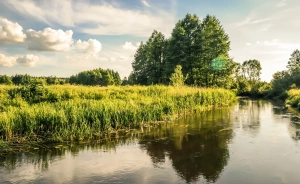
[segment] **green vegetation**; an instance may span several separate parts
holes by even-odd
[[[122,87],[91,87],[64,85],[43,86],[40,84],[32,84],[32,85],[16,87],[12,86],[0,86],[0,139],[6,141],[56,141],[93,139],[98,137],[111,130],[129,128],[135,128],[150,122],[169,120],[186,113],[206,110],[214,106],[226,106],[235,100],[235,94],[230,91],[222,89],[206,89],[187,87],[173,87],[159,86],[141,87],[137,86],[133,87],[128,86]]]
[[[114,85],[121,85],[122,82],[120,78],[119,73],[109,69],[105,70],[100,68],[92,70],[81,72],[78,74],[74,76],[74,75],[70,77],[70,83],[72,84],[91,85],[99,85],[103,86]]]

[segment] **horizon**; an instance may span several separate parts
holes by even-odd
[[[237,62],[241,63],[246,60],[255,59],[260,61],[262,68],[261,80],[269,82],[275,72],[284,70],[293,51],[300,48],[300,39],[298,35],[300,28],[299,18],[300,4],[295,0],[268,0],[263,2],[256,0],[243,2],[230,0],[225,3],[214,0],[208,2],[203,0],[199,1],[193,0],[188,2],[171,0],[167,0],[163,2],[156,0],[150,0],[118,1],[114,0],[104,1],[81,1],[77,0],[61,1],[55,0],[50,2],[46,1],[36,1],[32,0],[26,1],[11,0],[7,2],[0,2],[0,75],[28,74],[34,76],[46,76],[69,77],[82,71],[96,69],[94,68],[112,69],[118,72],[122,78],[127,77],[132,70],[132,63],[134,54],[140,42],[145,42],[154,30],[162,32],[166,37],[170,37],[172,31],[177,21],[183,19],[187,13],[196,14],[201,20],[208,14],[217,16],[229,37],[231,44],[230,56]]]

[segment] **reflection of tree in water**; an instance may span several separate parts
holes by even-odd
[[[7,155],[0,155],[0,167],[4,168],[8,171],[13,171],[19,164],[23,164],[25,163],[34,165],[34,167],[40,170],[47,170],[51,165],[53,161],[60,158],[64,158],[68,152],[74,156],[78,155],[82,151],[92,150],[95,151],[99,150],[110,151],[114,151],[118,145],[130,144],[135,140],[133,139],[139,135],[137,134],[133,134],[128,136],[118,135],[114,135],[104,141],[97,141],[89,143],[64,144],[60,145],[54,144],[53,145],[41,146],[37,145],[33,147],[25,152],[21,153],[11,153]],[[120,137],[118,139],[114,138],[116,136]]]
[[[170,159],[174,168],[180,177],[186,180],[186,182],[195,182],[202,176],[209,182],[215,182],[219,177],[224,168],[227,164],[229,157],[228,142],[232,137],[232,132],[230,128],[230,124],[229,111],[228,110],[216,110],[209,113],[204,113],[200,116],[196,118],[189,118],[177,124],[162,126],[159,132],[154,132],[149,134],[141,139],[140,142],[141,147],[147,151],[147,153],[151,158],[154,165],[159,165],[159,163],[164,162],[166,156]]]
[[[290,118],[290,122],[288,124],[288,131],[291,137],[294,141],[296,141],[300,140],[300,114],[297,110],[290,107],[288,107],[286,111],[285,117],[286,116]]]
[[[257,135],[259,131],[260,127],[260,112],[264,106],[264,102],[259,100],[255,101],[251,100],[239,100],[239,102],[235,109],[236,117],[235,116],[236,122],[238,122],[240,127],[241,127],[247,132],[253,135]]]

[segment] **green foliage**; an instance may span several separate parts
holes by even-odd
[[[201,55],[200,48],[199,35],[201,22],[197,15],[187,14],[183,20],[179,20],[173,29],[171,37],[168,39],[168,43],[166,47],[166,73],[165,75],[169,78],[177,65],[182,65],[182,71],[185,76],[189,74],[189,76],[187,80],[187,84],[193,84],[193,78],[192,69],[195,68],[198,62],[200,53]]]
[[[185,78],[182,73],[182,69],[181,65],[177,65],[175,69],[173,74],[172,74],[170,78],[171,84],[171,85],[176,86],[183,86],[184,84]]]
[[[187,76],[185,83],[189,85],[193,85],[209,87],[223,87],[230,88],[228,84],[233,80],[231,76],[233,72],[233,62],[228,56],[228,52],[230,49],[230,44],[228,35],[225,32],[219,21],[216,17],[208,15],[205,17],[202,23],[196,15],[187,14],[184,19],[178,21],[173,30],[170,38],[165,39],[163,34],[156,31],[154,31],[146,43],[146,44],[141,43],[135,54],[134,61],[132,64],[133,70],[131,77],[135,77],[131,81],[135,84],[145,85],[158,84],[168,84],[176,66],[181,64],[183,76]],[[213,67],[216,63],[216,61],[222,61],[222,63],[218,62],[221,67],[217,69]]]
[[[16,85],[25,85],[30,84],[30,83],[32,79],[32,77],[26,74],[24,75],[18,75],[12,76],[12,82]]]
[[[70,83],[72,84],[91,85],[99,85],[103,86],[114,85],[121,85],[122,82],[118,72],[108,69],[103,69],[99,68],[97,69],[81,72],[79,73],[70,77]]]
[[[272,88],[270,91],[270,96],[277,97],[283,99],[284,99],[289,96],[290,93],[286,93],[291,89],[300,87],[300,51],[297,49],[292,53],[287,65],[287,70],[276,72],[273,76],[273,78],[271,82]]]
[[[136,79],[135,84],[146,85],[155,84],[159,84],[163,83],[164,77],[163,79],[164,67],[164,56],[165,38],[163,34],[154,30],[154,31],[146,43],[146,44],[141,43],[139,47],[134,56],[134,60],[132,64],[133,69],[133,73]]]
[[[44,87],[43,83],[36,81],[34,82],[33,82],[28,85],[15,88],[12,89],[8,91],[8,93],[12,99],[17,99],[15,98],[20,97],[22,98],[27,102],[31,104],[34,103],[47,102],[45,101],[52,102],[56,101],[56,99],[51,99],[52,95],[51,95],[49,90],[48,89]]]
[[[133,128],[141,126],[143,123],[166,120],[178,117],[181,113],[202,111],[214,106],[224,106],[228,105],[235,100],[235,96],[233,92],[222,89],[205,89],[186,87],[168,87],[164,86],[136,87],[129,86],[119,87],[92,87],[65,85],[42,86],[38,84],[23,87],[0,86],[0,140],[10,141],[15,137],[22,137],[22,140],[26,141],[43,137],[42,141],[54,141],[91,139],[97,137],[106,132],[114,129]]]
[[[11,77],[10,77],[6,75],[0,75],[0,84],[4,84],[9,85],[13,84]]]

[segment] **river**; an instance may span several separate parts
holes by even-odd
[[[0,183],[135,183],[139,184],[148,183],[207,183],[230,184],[251,184],[255,183],[270,184],[284,183],[295,184],[300,182],[300,176],[299,172],[300,164],[300,114],[292,109],[285,107],[283,103],[270,101],[241,99],[234,105],[227,108],[218,109],[183,118],[172,122],[162,123],[154,127],[144,127],[139,130],[115,133],[105,140],[74,144],[60,144],[40,146],[18,155],[8,155],[0,157]]]

